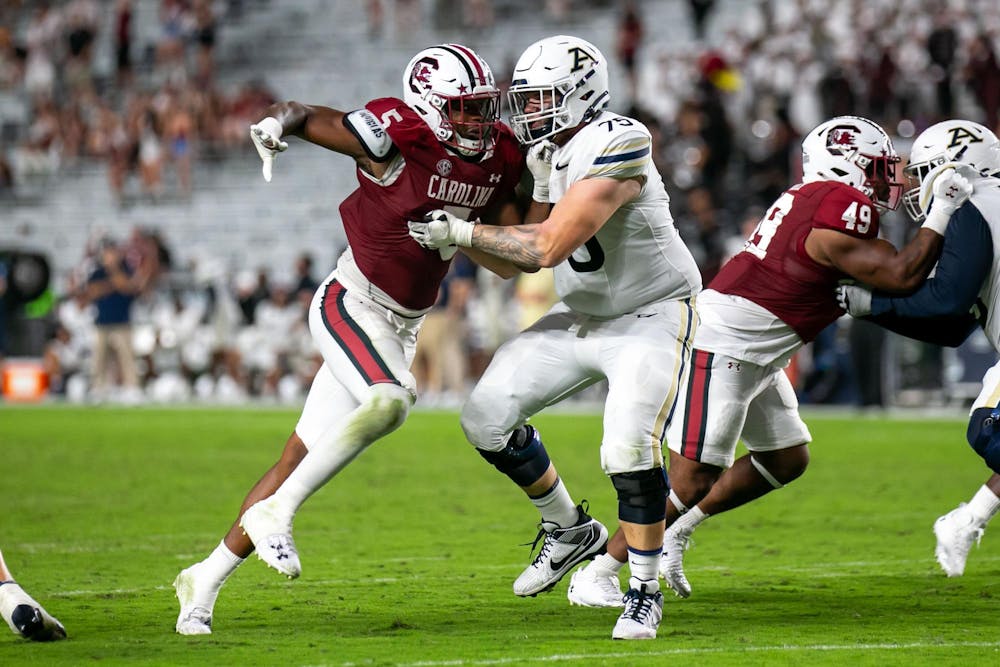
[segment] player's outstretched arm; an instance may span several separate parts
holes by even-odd
[[[350,156],[360,163],[369,161],[369,157],[357,135],[348,128],[344,121],[346,113],[327,107],[288,101],[272,105],[265,112],[265,117],[250,127],[250,136],[262,160],[265,180],[270,181],[276,155],[288,148],[282,137],[293,135],[330,150]]]

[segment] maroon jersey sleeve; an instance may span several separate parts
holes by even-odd
[[[732,258],[709,284],[710,289],[743,297],[766,309],[793,329],[806,342],[813,340],[819,332],[843,314],[835,298],[835,290],[839,281],[847,276],[836,269],[819,264],[809,256],[805,248],[806,238],[813,229],[831,229],[864,239],[877,238],[879,218],[869,199],[852,187],[836,182],[825,181],[798,185],[783,193],[769,209],[741,252]]]
[[[868,239],[878,237],[879,215],[869,198],[859,191],[847,185],[831,183],[827,183],[826,193],[821,193],[812,215],[812,227],[817,228],[824,228],[842,232],[856,237]]]
[[[433,132],[420,116],[402,101],[396,98],[380,98],[369,102],[366,106],[379,120],[383,128],[408,162],[415,162],[432,169],[442,149]]]

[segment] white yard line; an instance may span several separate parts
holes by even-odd
[[[783,652],[790,653],[795,652],[878,651],[971,648],[1000,649],[1000,642],[950,642],[946,643],[917,642],[897,644],[893,643],[832,645],[789,645],[751,646],[727,648],[717,647],[668,649],[657,651],[599,653],[581,654],[557,654],[546,656],[521,656],[505,658],[483,659],[461,659],[434,661],[421,661],[406,663],[397,663],[397,667],[454,667],[580,661],[591,661],[597,659],[638,659],[661,656],[727,654]],[[337,663],[337,667],[361,667],[374,663],[362,662]],[[313,667],[332,667],[329,665],[314,665]]]

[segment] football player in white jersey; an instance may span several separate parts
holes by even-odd
[[[953,168],[971,182],[973,189],[970,199],[953,214],[945,236],[942,254],[934,273],[917,292],[903,297],[869,291],[861,286],[846,286],[839,289],[842,304],[852,316],[870,316],[874,321],[910,337],[951,346],[959,346],[979,323],[993,347],[1000,351],[1000,180],[1000,142],[993,132],[978,123],[964,120],[947,120],[931,126],[915,139],[907,171],[911,187],[904,196],[904,203],[912,218],[922,221],[933,197],[930,186],[938,175]],[[933,530],[937,539],[936,558],[948,577],[962,576],[972,544],[979,541],[987,523],[1000,508],[1000,363],[987,370],[980,394],[973,403],[967,433],[968,442],[993,473],[969,500],[936,520]]]
[[[608,531],[572,499],[547,454],[537,430],[524,422],[542,409],[604,378],[609,382],[600,455],[619,497],[619,521],[626,535],[631,576],[623,610],[611,634],[614,639],[654,638],[663,612],[656,572],[661,553],[668,484],[663,469],[661,442],[690,355],[690,343],[697,321],[692,300],[702,287],[697,265],[674,227],[662,181],[651,160],[651,134],[641,122],[606,110],[610,95],[605,57],[591,44],[577,37],[554,36],[530,45],[517,62],[508,95],[512,110],[511,125],[520,141],[529,147],[528,165],[535,179],[533,201],[523,225],[505,228],[474,224],[441,211],[411,225],[411,235],[427,247],[469,246],[511,261],[527,270],[553,266],[559,302],[536,323],[500,348],[464,407],[460,421],[468,439],[485,459],[519,485],[541,513],[540,552],[514,583],[514,594],[529,597],[548,590],[581,561],[604,555]]]
[[[45,609],[17,584],[0,553],[0,615],[16,635],[35,641],[52,641],[66,638],[66,632],[62,624],[48,613]]]

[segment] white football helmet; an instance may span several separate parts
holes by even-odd
[[[403,75],[404,101],[421,116],[440,141],[466,156],[481,154],[492,147],[499,118],[499,91],[487,62],[466,46],[455,44],[442,44],[425,49],[417,53],[405,68]]]
[[[511,108],[511,126],[520,142],[529,145],[589,121],[608,104],[610,98],[607,63],[600,51],[592,44],[580,38],[560,35],[543,39],[529,46],[516,62],[507,98]]]
[[[926,216],[920,205],[920,194],[922,182],[929,172],[946,163],[958,163],[967,165],[983,176],[997,175],[1000,170],[1000,141],[990,129],[978,123],[962,120],[947,120],[928,127],[914,141],[908,166],[903,170],[907,187],[903,198],[905,209],[913,220],[921,222]]]
[[[901,182],[896,181],[896,166],[900,161],[889,137],[881,127],[867,119],[855,116],[839,116],[824,122],[810,132],[802,141],[804,182],[831,180],[847,184],[867,195],[880,210],[895,210],[900,203],[903,187]]]

